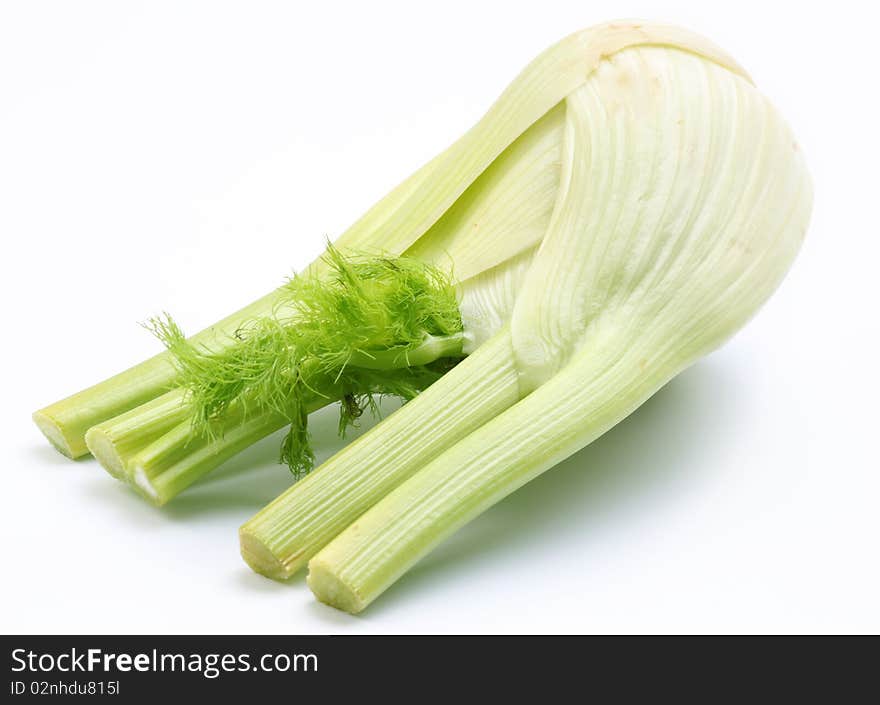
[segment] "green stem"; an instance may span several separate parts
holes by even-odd
[[[92,427],[87,431],[85,439],[89,450],[110,475],[118,479],[128,479],[126,468],[127,460],[189,418],[191,412],[185,403],[184,389],[175,389],[121,415]]]
[[[288,420],[276,413],[265,413],[247,417],[239,411],[231,411],[223,420],[222,435],[215,438],[193,435],[191,423],[186,420],[127,460],[126,465],[129,481],[144,497],[157,506],[161,506],[230,458],[256,442],[287,425]],[[328,399],[315,403],[313,411],[326,404]]]
[[[124,414],[91,428],[85,436],[89,449],[111,476],[130,481],[146,497],[156,504],[164,504],[200,478],[249,445],[276,431],[289,422],[277,414],[263,413],[246,416],[233,410],[220,417],[211,437],[199,437],[192,434],[191,409],[184,401],[184,389],[175,389]],[[410,352],[408,358],[415,365],[427,364],[441,357],[460,356],[464,334],[447,336],[428,336],[425,343]],[[397,351],[383,351],[365,358],[377,371],[401,369],[400,363],[408,357]],[[334,389],[310,405],[310,412],[337,400],[342,396],[340,390]],[[134,465],[142,469],[136,476]]]
[[[242,557],[256,572],[278,579],[288,578],[343,529],[432,458],[517,401],[519,391],[509,334],[506,330],[494,337],[442,378],[375,428],[344,449],[280,496],[241,527],[240,533]]]
[[[106,380],[33,413],[33,420],[52,445],[69,458],[78,458],[89,452],[85,437],[88,430],[96,425],[119,416],[156,398],[175,386],[179,376],[172,357],[168,352],[164,352]],[[195,335],[189,340],[208,346],[222,345],[241,324],[254,318],[271,313],[279,296],[275,291]]]
[[[388,371],[424,365],[444,357],[456,358],[462,356],[462,350],[467,337],[466,333],[460,332],[455,334],[444,336],[427,335],[423,343],[413,349],[391,349],[376,351],[357,351],[349,361],[349,365],[366,369],[382,371]]]
[[[128,480],[142,495],[157,506],[163,505],[204,476],[241,451],[292,422],[288,417],[275,411],[255,411],[240,403],[234,403],[220,417],[215,419],[211,434],[194,434],[192,421],[186,408],[186,419],[130,456],[122,455],[120,459]],[[321,392],[310,392],[304,402],[306,412],[311,413],[339,399],[342,392],[330,383],[320,384],[315,384],[322,387]]]
[[[43,434],[58,451],[71,458],[77,458],[89,453],[85,440],[85,435],[89,428],[107,419],[115,417],[147,402],[160,395],[175,382],[176,372],[169,354],[163,353],[87,389],[34,412],[32,418]]]
[[[318,600],[352,613],[360,612],[419,560],[450,535],[504,497],[595,439],[631,412],[671,376],[643,373],[638,354],[626,354],[622,359],[582,356],[544,385],[433,460],[350,525],[310,561],[308,583]]]

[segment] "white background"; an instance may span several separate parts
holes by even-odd
[[[227,3],[5,2],[0,8],[0,241],[2,245],[2,564],[0,628],[4,632],[533,632],[880,631],[880,514],[878,305],[880,280],[876,11],[871,3],[669,2],[450,2],[434,3]],[[542,49],[573,30],[606,20],[635,15],[684,24],[710,37],[736,57],[791,122],[811,165],[817,199],[803,252],[783,286],[756,319],[726,347],[683,374],[611,433],[488,512],[431,555],[359,618],[316,604],[301,578],[279,585],[251,573],[238,557],[236,527],[289,484],[289,474],[274,462],[278,438],[266,440],[162,511],[149,507],[90,459],[71,463],[49,448],[30,421],[30,412],[158,351],[158,345],[136,322],[167,308],[192,332],[264,293],[320,252],[324,235],[335,236],[387,190],[471,126],[512,77]],[[314,423],[322,458],[339,447],[330,414]]]

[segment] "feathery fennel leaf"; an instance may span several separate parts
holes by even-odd
[[[329,244],[324,256],[330,274],[293,276],[284,286],[281,298],[272,314],[248,321],[235,332],[234,339],[218,353],[188,341],[181,329],[167,312],[146,324],[173,355],[192,406],[194,433],[215,435],[216,421],[234,404],[242,406],[246,413],[271,411],[282,415],[291,425],[281,447],[281,458],[297,476],[307,473],[315,463],[307,426],[309,400],[341,400],[339,430],[342,435],[367,410],[378,413],[376,396],[389,395],[408,400],[442,376],[461,357],[464,338],[454,282],[450,276],[432,265],[407,257],[374,256],[357,253],[344,255]]]

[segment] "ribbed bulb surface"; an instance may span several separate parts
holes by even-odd
[[[775,288],[797,251],[809,218],[811,195],[805,164],[788,127],[768,101],[746,78],[711,60],[680,49],[650,46],[626,49],[604,60],[587,82],[567,97],[561,181],[554,214],[516,303],[510,327],[524,395],[547,381],[583,350],[599,351],[626,338],[628,347],[665,335],[679,340],[681,360],[692,359],[719,344],[752,314]]]

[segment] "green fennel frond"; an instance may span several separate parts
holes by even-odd
[[[293,276],[282,288],[280,301],[271,315],[256,318],[239,327],[232,340],[218,352],[190,342],[168,313],[146,324],[173,355],[192,406],[194,433],[214,435],[215,421],[237,404],[245,414],[270,411],[282,415],[291,426],[283,442],[281,456],[297,476],[309,471],[315,461],[306,424],[310,409],[340,399],[340,434],[353,425],[366,409],[377,412],[376,395],[389,395],[409,400],[445,373],[461,355],[463,334],[454,281],[437,267],[410,258],[341,253],[329,245],[323,259],[328,266],[326,273]]]

